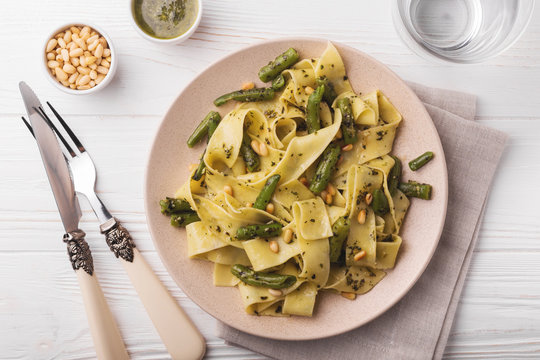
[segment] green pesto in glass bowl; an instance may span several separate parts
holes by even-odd
[[[184,40],[194,32],[200,21],[202,9],[202,5],[200,0],[131,0],[131,6],[132,18],[137,28],[143,37],[160,42],[180,42]]]

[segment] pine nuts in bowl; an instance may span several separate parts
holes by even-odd
[[[94,25],[79,23],[70,23],[57,28],[47,39],[43,50],[44,68],[51,83],[62,91],[72,94],[89,94],[98,91],[106,86],[112,79],[115,73],[117,65],[116,54],[111,40],[102,29]]]

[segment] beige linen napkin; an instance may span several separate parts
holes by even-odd
[[[406,359],[440,359],[444,351],[477,238],[491,182],[507,140],[507,134],[478,125],[473,121],[476,109],[474,96],[447,90],[429,88],[416,84],[409,84],[424,103],[434,122],[440,136],[446,157],[449,181],[449,197],[446,223],[437,249],[425,272],[406,296],[387,312],[371,322],[355,330],[329,338],[307,341],[278,341],[249,335],[219,322],[217,331],[218,335],[227,341],[277,359]]]

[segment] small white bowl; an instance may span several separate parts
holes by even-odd
[[[112,80],[116,72],[118,61],[115,49],[111,39],[104,31],[102,28],[94,24],[86,22],[70,22],[59,27],[49,34],[42,49],[42,57],[44,61],[43,63],[46,76],[55,87],[69,94],[78,95],[84,95],[97,92],[106,87]],[[111,52],[111,61],[108,73],[107,73],[102,82],[91,88],[86,90],[82,90],[72,89],[63,85],[54,77],[52,75],[47,65],[48,60],[46,56],[46,49],[48,41],[57,34],[71,27],[72,26],[87,26],[94,30],[104,37]]]
[[[201,20],[203,8],[202,4],[202,0],[196,0],[198,5],[197,17],[195,21],[189,29],[184,33],[176,37],[168,39],[162,39],[150,36],[141,29],[137,23],[133,11],[134,6],[133,5],[135,0],[128,0],[129,4],[130,20],[133,26],[140,36],[150,41],[155,43],[166,44],[178,44],[183,42],[189,38],[196,30]]]

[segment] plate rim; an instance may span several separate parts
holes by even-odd
[[[288,36],[261,40],[242,47],[219,58],[198,72],[194,78],[188,82],[170,104],[153,135],[153,139],[147,159],[144,180],[144,205],[147,227],[156,251],[163,265],[174,282],[191,301],[216,320],[221,322],[241,332],[268,339],[288,341],[303,341],[327,338],[348,332],[364,326],[385,313],[405,297],[418,281],[429,265],[438,246],[443,232],[446,219],[448,204],[448,175],[446,157],[440,137],[432,118],[423,103],[405,81],[386,65],[368,54],[356,48],[340,42],[321,37],[295,36]],[[177,100],[184,95],[191,85],[197,81],[201,75],[221,62],[251,48],[266,44],[287,41],[329,41],[339,49],[346,48],[367,58],[387,70],[390,76],[396,81],[402,84],[408,93],[420,106],[418,107],[430,120],[429,124],[436,135],[437,144],[440,151],[438,157],[442,158],[444,186],[442,190],[437,188],[438,196],[442,196],[443,204],[443,215],[440,222],[436,239],[433,243],[426,261],[416,275],[401,292],[378,311],[371,314],[363,323],[350,326],[345,325],[337,330],[321,335],[309,336],[281,337],[276,334],[262,334],[250,329],[240,329],[233,322],[220,319],[213,314],[211,310],[199,304],[176,280],[171,274],[172,272],[162,254],[162,250],[150,225],[149,208],[149,174],[150,162],[157,150],[157,136],[164,126],[164,121],[171,113]]]

